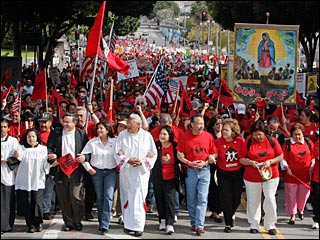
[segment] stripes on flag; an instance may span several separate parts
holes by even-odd
[[[92,80],[94,67],[94,59],[90,57],[85,57],[85,58],[82,64],[82,68],[80,74],[80,82],[84,82],[88,80]],[[96,72],[96,76],[101,73],[102,64],[98,60]]]
[[[114,52],[117,39],[118,39],[118,37],[115,32],[114,27],[114,22],[113,20],[112,26],[110,31],[109,40],[109,50],[113,52]]]
[[[169,81],[169,87],[167,91],[166,97],[164,101],[165,102],[170,104],[170,103],[174,102],[176,95],[179,89],[179,83],[177,79],[172,79],[172,77]]]
[[[149,106],[153,107],[155,106],[157,102],[162,102],[162,98],[166,93],[168,89],[168,84],[165,78],[165,68],[164,61],[161,59],[159,63],[155,73],[152,78],[151,81],[149,88],[147,89],[146,90],[144,95]]]
[[[17,94],[14,101],[12,105],[12,112],[18,112],[21,104],[20,96],[21,95]]]

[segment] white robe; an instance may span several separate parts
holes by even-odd
[[[49,174],[50,165],[47,161],[47,147],[39,144],[36,148],[26,148],[22,146],[22,150],[23,152],[20,164],[19,165],[16,177],[15,190],[24,190],[29,191],[33,190],[34,191],[38,191],[38,189],[45,189],[45,184],[46,174]]]
[[[152,135],[147,131],[140,129],[136,134],[132,134],[125,130],[120,133],[115,144],[115,157],[118,167],[120,167],[120,195],[123,218],[124,228],[134,231],[142,231],[143,233],[146,219],[146,213],[144,207],[144,205],[148,190],[148,184],[150,175],[150,171],[153,167],[157,157],[157,150]],[[142,165],[138,167],[134,167],[127,163],[128,159],[133,157],[136,157],[142,161]],[[151,158],[146,157],[149,152],[153,152],[155,155]],[[120,156],[116,154],[122,149],[123,155]]]
[[[1,159],[8,159],[6,158],[13,156],[14,151],[18,151],[20,155],[18,159],[20,159],[22,153],[21,151],[21,147],[17,139],[9,135],[7,141],[3,142],[1,142]],[[9,167],[7,163],[1,163],[1,183],[5,185],[6,186],[13,186],[15,183],[15,171],[11,170]]]

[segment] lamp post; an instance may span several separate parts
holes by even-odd
[[[209,45],[210,38],[211,28],[211,21],[212,20],[208,19],[208,23],[207,34],[207,54],[209,54],[209,48],[210,50]]]

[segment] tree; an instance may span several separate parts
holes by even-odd
[[[232,30],[235,23],[251,23],[266,24],[266,12],[270,12],[269,23],[271,24],[288,25],[299,25],[299,40],[304,50],[307,61],[307,67],[309,72],[313,72],[313,63],[315,56],[317,44],[319,40],[319,1],[278,1],[274,2],[264,1],[213,1],[207,2],[209,11],[213,17],[215,21],[222,25],[224,29]]]
[[[150,15],[154,17],[159,17],[157,18],[162,19],[169,18],[169,20],[171,20],[180,16],[180,9],[178,5],[175,1],[157,1],[155,5],[154,6],[153,10]]]
[[[65,1],[62,6],[53,1],[32,2],[23,0],[21,1],[1,1],[1,46],[7,34],[12,30],[12,43],[14,51],[14,56],[21,57],[21,46],[29,41],[33,45],[39,47],[38,55],[38,64],[40,69],[47,67],[52,58],[53,50],[57,44],[57,40],[75,26],[80,25],[92,26],[96,15],[102,1]],[[149,14],[152,10],[155,1],[145,1],[147,2],[131,1],[121,2],[112,0],[107,2],[107,7],[106,11],[111,11],[120,16],[132,16],[136,17],[144,14]],[[111,20],[107,18],[109,14],[105,14],[105,22],[104,26],[110,26]],[[43,52],[46,52],[45,58],[43,58]]]

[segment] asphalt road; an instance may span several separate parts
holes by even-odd
[[[17,216],[14,228],[12,232],[8,232],[1,235],[1,239],[135,239],[139,238],[144,239],[319,239],[319,230],[312,230],[312,211],[305,211],[305,218],[301,221],[297,216],[296,225],[288,225],[289,215],[285,213],[283,194],[283,189],[278,191],[277,201],[278,207],[278,212],[277,235],[272,236],[267,233],[262,226],[259,234],[249,234],[249,225],[246,216],[246,210],[245,191],[243,194],[242,202],[236,213],[236,222],[231,233],[224,233],[224,222],[218,224],[209,218],[210,212],[207,212],[205,226],[205,233],[201,236],[196,236],[195,232],[191,231],[188,213],[183,205],[180,207],[180,215],[175,225],[175,233],[168,235],[159,231],[159,224],[156,212],[151,213],[147,213],[147,220],[144,233],[141,237],[136,237],[123,233],[123,226],[118,223],[116,218],[112,218],[108,236],[102,236],[98,230],[97,212],[95,208],[93,214],[96,217],[91,221],[83,221],[83,227],[82,231],[74,231],[66,232],[62,231],[63,224],[61,212],[57,213],[52,220],[44,220],[43,231],[34,233],[27,233],[24,217]]]

